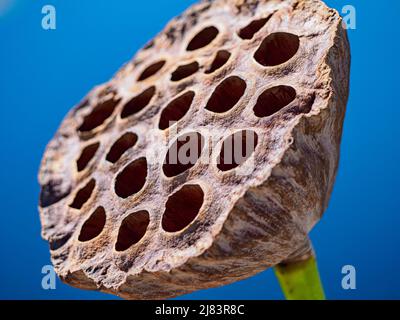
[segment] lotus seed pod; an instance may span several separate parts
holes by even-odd
[[[308,235],[327,207],[337,171],[342,127],[348,95],[350,57],[347,36],[339,14],[319,0],[216,0],[201,1],[173,20],[108,82],[93,89],[66,117],[45,151],[39,175],[41,188],[40,205],[43,238],[49,242],[52,261],[57,273],[64,282],[79,288],[99,290],[129,299],[162,299],[235,282],[287,261],[306,259],[311,253]],[[185,161],[189,149],[190,161]]]

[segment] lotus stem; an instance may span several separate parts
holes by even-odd
[[[325,300],[325,295],[320,278],[316,259],[314,255],[311,255],[304,260],[281,263],[274,268],[277,277],[283,292],[287,300]]]

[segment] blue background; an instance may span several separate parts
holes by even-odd
[[[48,246],[40,237],[40,226],[37,207],[39,188],[36,177],[42,153],[67,111],[83,97],[94,85],[108,80],[120,66],[161,29],[169,19],[178,14],[195,1],[191,0],[114,1],[96,0],[34,0],[0,0],[0,125],[0,190],[1,200],[0,245],[1,251],[0,274],[0,299],[109,299],[114,297],[103,293],[79,290],[57,282],[57,289],[46,291],[41,288],[41,267],[50,263]],[[375,1],[356,0],[344,1],[331,1],[327,4],[340,10],[346,4],[353,4],[357,10],[357,29],[349,31],[352,53],[351,93],[345,122],[340,169],[329,209],[311,234],[318,257],[321,274],[328,299],[400,299],[399,211],[398,206],[399,150],[398,146],[400,109],[399,105],[398,70],[399,44],[398,23],[399,1],[379,1],[379,8]],[[282,299],[283,296],[271,269],[252,278],[220,288],[197,292],[182,298],[203,299]],[[54,4],[57,10],[57,31],[46,31],[41,28],[41,7],[46,4]],[[341,288],[341,267],[347,264],[355,265],[357,272],[357,290],[346,291]]]

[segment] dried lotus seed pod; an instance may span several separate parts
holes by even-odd
[[[163,299],[244,279],[271,267],[303,262],[313,256],[308,234],[326,209],[337,171],[342,128],[348,94],[350,57],[347,36],[339,14],[319,0],[217,0],[201,1],[173,20],[108,82],[93,89],[82,102],[69,112],[44,154],[39,176],[41,186],[40,207],[43,237],[49,242],[52,261],[57,273],[64,282],[79,288],[99,290],[129,299]],[[190,162],[180,159],[170,160],[186,150],[196,151]],[[235,156],[240,148],[245,151],[238,161]],[[277,269],[278,276],[284,277],[285,269]]]

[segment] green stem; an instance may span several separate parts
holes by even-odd
[[[316,260],[314,256],[310,256],[305,260],[296,262],[284,263],[277,265],[274,269],[284,294],[287,300],[325,300],[325,296],[319,274]]]

